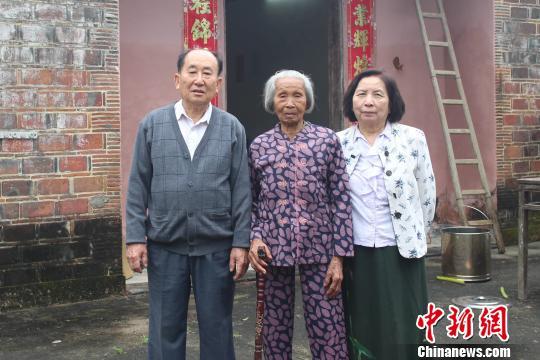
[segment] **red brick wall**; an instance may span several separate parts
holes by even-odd
[[[540,175],[540,52],[540,4],[538,0],[495,0],[495,22],[496,30],[495,45],[496,79],[497,156],[498,170],[497,182],[499,211],[502,217],[512,217],[517,205],[516,178]]]
[[[120,134],[118,0],[59,1],[38,0],[34,1],[0,0],[0,131],[21,133],[36,132],[38,137],[31,139],[0,138],[0,287],[9,285],[5,278],[12,278],[11,267],[23,268],[36,275],[11,282],[10,286],[42,281],[43,262],[56,261],[58,266],[58,258],[37,256],[35,261],[22,255],[31,250],[37,253],[54,253],[49,247],[52,238],[58,243],[69,244],[83,243],[90,250],[98,245],[74,232],[79,223],[106,220],[119,226],[106,226],[110,233],[120,232]],[[72,251],[62,258],[67,265],[98,262],[116,270],[120,261],[120,234],[117,239],[107,241],[115,253],[101,259],[92,251]],[[58,232],[58,237],[42,237],[39,228],[48,224],[55,224],[66,231]],[[31,235],[19,237],[17,233],[26,231]],[[74,272],[59,279],[77,277]],[[16,253],[15,258],[5,255]],[[98,271],[93,276],[102,276]]]

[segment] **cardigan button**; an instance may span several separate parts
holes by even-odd
[[[188,217],[193,217],[193,212],[188,212],[187,216],[188,214]]]
[[[189,182],[188,185],[188,187],[192,187],[193,186],[193,182]]]
[[[400,219],[402,214],[401,213],[396,211],[394,214],[395,218],[399,220]]]
[[[385,174],[388,176],[391,176],[392,175],[392,171],[388,170],[387,170]]]
[[[190,155],[189,157],[189,154],[185,153],[184,156],[185,159],[189,159]]]
[[[387,158],[389,156],[389,152],[387,151],[385,151],[384,154]]]
[[[393,193],[393,197],[397,199],[397,197],[396,193]]]

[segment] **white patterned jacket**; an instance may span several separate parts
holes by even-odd
[[[427,250],[426,235],[434,217],[436,196],[435,179],[432,167],[425,135],[420,129],[397,123],[391,123],[391,142],[379,150],[379,156],[384,167],[385,177],[384,181],[389,203],[394,231],[398,248],[401,255],[406,258],[419,258],[425,255]],[[358,148],[354,146],[355,125],[342,131],[337,133],[341,143],[347,164],[347,173],[351,175],[361,154]]]

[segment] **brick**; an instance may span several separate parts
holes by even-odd
[[[533,95],[540,96],[540,84],[534,83],[523,83],[521,87],[523,95]]]
[[[540,67],[530,67],[529,70],[529,77],[532,79],[540,79]]]
[[[69,224],[66,220],[62,222],[44,223],[38,224],[37,235],[38,239],[52,239],[69,237],[70,234],[69,229]]]
[[[512,99],[512,109],[517,110],[527,110],[528,108],[528,103],[527,99]]]
[[[34,90],[14,91],[5,90],[0,93],[0,102],[0,106],[7,107],[35,107],[37,104],[37,94]]]
[[[533,103],[534,105],[534,109],[540,109],[540,99],[535,99]]]
[[[0,112],[0,130],[2,130],[13,129],[17,127],[17,123],[16,114],[12,113],[6,113],[2,112],[1,114]]]
[[[53,82],[52,70],[48,69],[21,69],[21,76],[22,84],[29,85],[51,85]]]
[[[511,72],[512,74],[512,78],[517,79],[524,79],[528,78],[529,74],[528,68],[526,67],[521,67],[519,68],[512,68]]]
[[[21,20],[27,19],[31,19],[32,15],[32,5],[24,2],[18,2],[4,1],[0,3],[0,18],[14,19]]]
[[[16,47],[0,46],[0,60],[6,63],[23,63],[25,64],[34,62],[34,54],[33,49],[25,47]]]
[[[536,64],[538,58],[537,55],[527,50],[528,51],[520,51],[510,52],[504,53],[504,60],[506,63],[515,64]]]
[[[3,203],[5,204],[0,204],[0,222],[1,220],[10,219],[18,219],[19,217],[19,204],[17,203]]]
[[[54,215],[54,201],[38,201],[36,202],[25,202],[20,204],[21,218],[27,218],[46,217]]]
[[[504,0],[505,3],[519,3],[519,0]]]
[[[531,18],[534,19],[540,19],[540,8],[532,8],[531,11]]]
[[[39,113],[25,113],[20,116],[19,127],[23,129],[47,129],[53,127],[53,122],[49,114]]]
[[[55,163],[54,158],[42,157],[38,157],[34,158],[27,158],[22,160],[22,166],[23,174],[44,173],[49,173],[54,172],[54,167]]]
[[[104,144],[103,143],[103,134],[77,134],[73,136],[74,140],[74,150],[79,150],[102,149]]]
[[[43,152],[54,151],[63,151],[71,149],[71,136],[67,135],[40,135],[38,138],[38,150]]]
[[[28,25],[24,24],[20,26],[21,37],[23,41],[43,44],[44,43],[53,43],[55,39],[55,29],[53,26],[43,25]]]
[[[540,50],[540,38],[536,37],[529,36],[527,39],[528,43],[527,44],[528,49],[531,50]]]
[[[520,22],[514,21],[504,21],[503,24],[503,32],[506,33],[515,33],[518,31]]]
[[[11,23],[0,23],[0,41],[8,41],[15,40],[17,37],[17,28],[15,24]]]
[[[2,182],[2,196],[26,196],[32,194],[32,181],[28,180],[10,180]]]
[[[73,63],[73,50],[69,49],[57,47],[52,48],[40,48],[35,51],[36,55],[36,62],[41,65],[69,65]]]
[[[73,105],[71,93],[67,92],[48,92],[44,93],[38,93],[38,105],[44,107],[69,107]]]
[[[74,185],[74,193],[95,192],[99,192],[103,191],[103,183],[104,185],[103,177],[99,176],[100,177],[82,177],[73,179]]]
[[[86,213],[88,212],[88,199],[84,198],[78,199],[63,200],[56,203],[56,215],[70,215]]]
[[[520,23],[519,31],[521,34],[530,35],[534,35],[536,32],[536,24],[532,23]]]
[[[76,114],[62,113],[58,114],[56,118],[57,128],[61,129],[72,128],[86,128],[88,127],[86,114]]]
[[[506,146],[504,149],[504,155],[506,159],[514,159],[521,158],[522,150],[521,152],[522,147],[521,146],[517,146],[511,145],[510,146]]]
[[[517,131],[513,131],[512,136],[512,141],[515,142],[527,142],[530,140],[530,136],[529,131],[519,131],[515,130]]]
[[[19,170],[19,160],[11,159],[0,159],[0,174],[3,175],[7,175],[18,174]]]
[[[538,156],[538,145],[527,145],[523,147],[523,151],[524,157]]]
[[[531,171],[540,171],[540,160],[534,160],[532,161],[531,162]]]
[[[15,153],[20,152],[29,152],[33,151],[34,141],[30,139],[2,139],[2,151],[5,152]]]
[[[540,130],[538,129],[536,130],[532,130],[530,135],[531,139],[531,141],[540,141]]]
[[[103,17],[101,9],[97,8],[85,7],[74,7],[72,10],[72,21],[76,22],[95,23],[100,23]]]
[[[519,94],[521,91],[521,87],[520,83],[514,82],[504,82],[503,85],[503,93],[508,94]]]
[[[32,268],[18,269],[20,268],[10,269],[4,270],[4,281],[3,286],[20,286],[24,284],[34,283],[38,281],[37,276],[37,271]]]
[[[87,33],[86,29],[82,28],[72,27],[57,27],[55,31],[57,41],[60,43],[83,44],[87,43]]]
[[[69,182],[67,178],[59,178],[57,179],[45,179],[37,181],[38,195],[65,194],[69,193]]]
[[[530,168],[529,166],[529,162],[527,161],[522,161],[514,163],[513,162],[512,168],[513,166],[513,172],[516,173],[521,173],[528,172]]]
[[[535,125],[540,124],[539,117],[538,115],[524,115],[523,118],[523,125]]]
[[[88,171],[88,162],[86,156],[71,156],[69,157],[64,157],[59,159],[59,170],[62,172]]]
[[[521,0],[519,1],[523,4],[529,4],[536,5],[536,1],[538,0]]]
[[[36,224],[26,224],[22,225],[4,225],[4,242],[15,242],[32,240],[36,239]]]
[[[103,66],[103,55],[102,51],[96,50],[73,49],[73,64],[75,65],[82,66],[86,65],[91,66]]]
[[[15,85],[17,81],[15,71],[10,69],[0,69],[0,86],[4,86]]]
[[[527,8],[519,7],[511,7],[511,17],[513,18],[524,19],[528,18],[528,15],[529,13]]]
[[[82,87],[88,85],[88,74],[86,71],[68,70],[56,70],[54,73],[54,82],[53,80],[54,85],[66,86],[69,87]]]
[[[77,92],[73,94],[74,100],[74,106],[85,107],[95,107],[103,105],[103,93],[99,92]]]
[[[37,4],[35,10],[35,15],[36,19],[41,20],[65,20],[67,16],[67,10],[65,6],[45,4]]]
[[[5,247],[3,246],[1,247],[0,248],[0,266],[7,265],[11,265],[17,263],[19,260],[18,252],[18,248],[14,246]]]

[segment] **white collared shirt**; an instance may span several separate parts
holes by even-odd
[[[354,146],[360,155],[355,167],[350,177],[351,197],[353,212],[353,224],[354,244],[369,247],[375,247],[396,246],[396,243],[390,209],[384,182],[384,167],[380,157],[384,147],[391,139],[391,129],[388,123],[382,133],[378,135],[374,143],[370,145],[364,136],[356,128],[354,136]]]
[[[175,115],[178,123],[180,131],[188,148],[192,160],[197,148],[209,124],[212,112],[212,105],[209,104],[208,108],[200,120],[195,123],[186,113],[181,100],[174,105]]]

